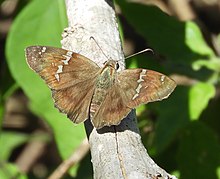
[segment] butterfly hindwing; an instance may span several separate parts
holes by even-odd
[[[55,101],[55,106],[62,112],[67,114],[68,118],[72,120],[75,123],[79,123],[84,121],[89,118],[89,111],[90,105],[94,90],[94,79],[91,81],[87,81],[89,80],[83,81],[83,82],[64,89],[58,90],[52,90],[52,95]]]
[[[109,90],[104,100],[97,111],[92,119],[92,122],[94,126],[98,129],[103,127],[104,126],[118,125],[123,118],[127,116],[127,115],[131,110],[131,109],[127,107],[127,105],[124,100],[123,94],[120,88],[118,88],[117,84],[114,84]]]
[[[168,97],[176,87],[176,83],[170,78],[158,72],[150,70],[144,69],[126,69],[128,70],[121,71],[118,75],[118,84],[119,86],[125,94],[126,98],[126,102],[128,107],[134,108],[140,105],[141,104],[145,104],[149,102],[158,101],[159,101]]]

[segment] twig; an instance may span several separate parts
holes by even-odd
[[[168,4],[173,12],[180,20],[184,21],[188,20],[192,20],[196,18],[196,15],[192,9],[190,5],[189,1],[175,0],[169,0],[168,3]]]
[[[89,150],[89,146],[87,138],[83,140],[81,144],[78,148],[79,149],[75,150],[73,154],[67,159],[61,163],[58,167],[48,178],[49,179],[59,179],[63,177],[68,171],[71,167],[80,162],[85,156],[88,152]]]
[[[21,172],[28,173],[28,172],[36,161],[41,157],[43,153],[46,148],[47,144],[45,141],[39,140],[31,140],[25,147],[21,154],[19,156],[16,160],[15,162],[18,167],[19,168]],[[35,131],[33,134],[33,136],[36,135],[36,136],[41,134],[42,136],[43,132],[39,131]]]

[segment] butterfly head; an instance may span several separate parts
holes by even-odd
[[[118,70],[119,69],[119,65],[118,61],[110,60],[108,62],[107,60],[104,64],[105,66],[103,67],[109,67],[115,69],[113,70]]]

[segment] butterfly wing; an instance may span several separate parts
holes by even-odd
[[[131,109],[136,107],[141,104],[161,100],[167,98],[172,92],[175,88],[176,84],[173,80],[166,76],[160,73],[151,70],[141,69],[129,69],[120,72],[117,79],[115,83],[109,90],[104,100],[94,115],[92,119],[93,125],[97,128],[101,128],[104,126],[118,125],[123,118],[127,116]]]
[[[94,79],[89,79],[84,81],[79,84],[74,85],[67,88],[62,89],[58,90],[52,90],[52,95],[54,99],[55,103],[55,106],[62,112],[67,114],[68,118],[72,120],[73,122],[78,124],[79,123],[84,121],[89,118],[89,110],[91,101],[94,91]]]
[[[141,104],[145,104],[149,102],[158,101],[162,100],[166,98],[172,93],[176,86],[176,83],[170,78],[158,72],[150,70],[144,69],[128,69],[119,73],[118,78],[118,84],[121,89],[122,89],[123,93],[125,93],[127,106],[131,108],[135,108]]]
[[[88,78],[92,79],[100,68],[92,61],[85,57],[81,55],[61,48],[57,48],[45,46],[31,46],[26,49],[26,56],[27,62],[31,68],[36,72],[44,79],[51,89],[59,90],[60,89],[69,87],[88,79]]]
[[[93,117],[92,120],[93,125],[98,129],[103,127],[104,126],[118,125],[123,118],[127,116],[127,115],[131,110],[131,108],[128,108],[126,102],[124,101],[125,97],[123,92],[121,90],[117,85],[118,84],[114,84],[109,90],[104,100],[97,111],[96,112]]]
[[[62,112],[66,113],[73,122],[78,123],[83,121],[87,119],[89,115],[89,107],[94,90],[95,85],[95,80],[98,74],[100,68],[93,62],[87,58],[81,55],[64,49],[45,46],[31,46],[26,49],[26,54],[27,62],[31,68],[41,76],[46,82],[52,90],[53,97],[55,101],[55,106]]]

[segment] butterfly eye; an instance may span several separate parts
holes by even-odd
[[[119,67],[119,63],[116,63],[116,68],[118,71]]]

